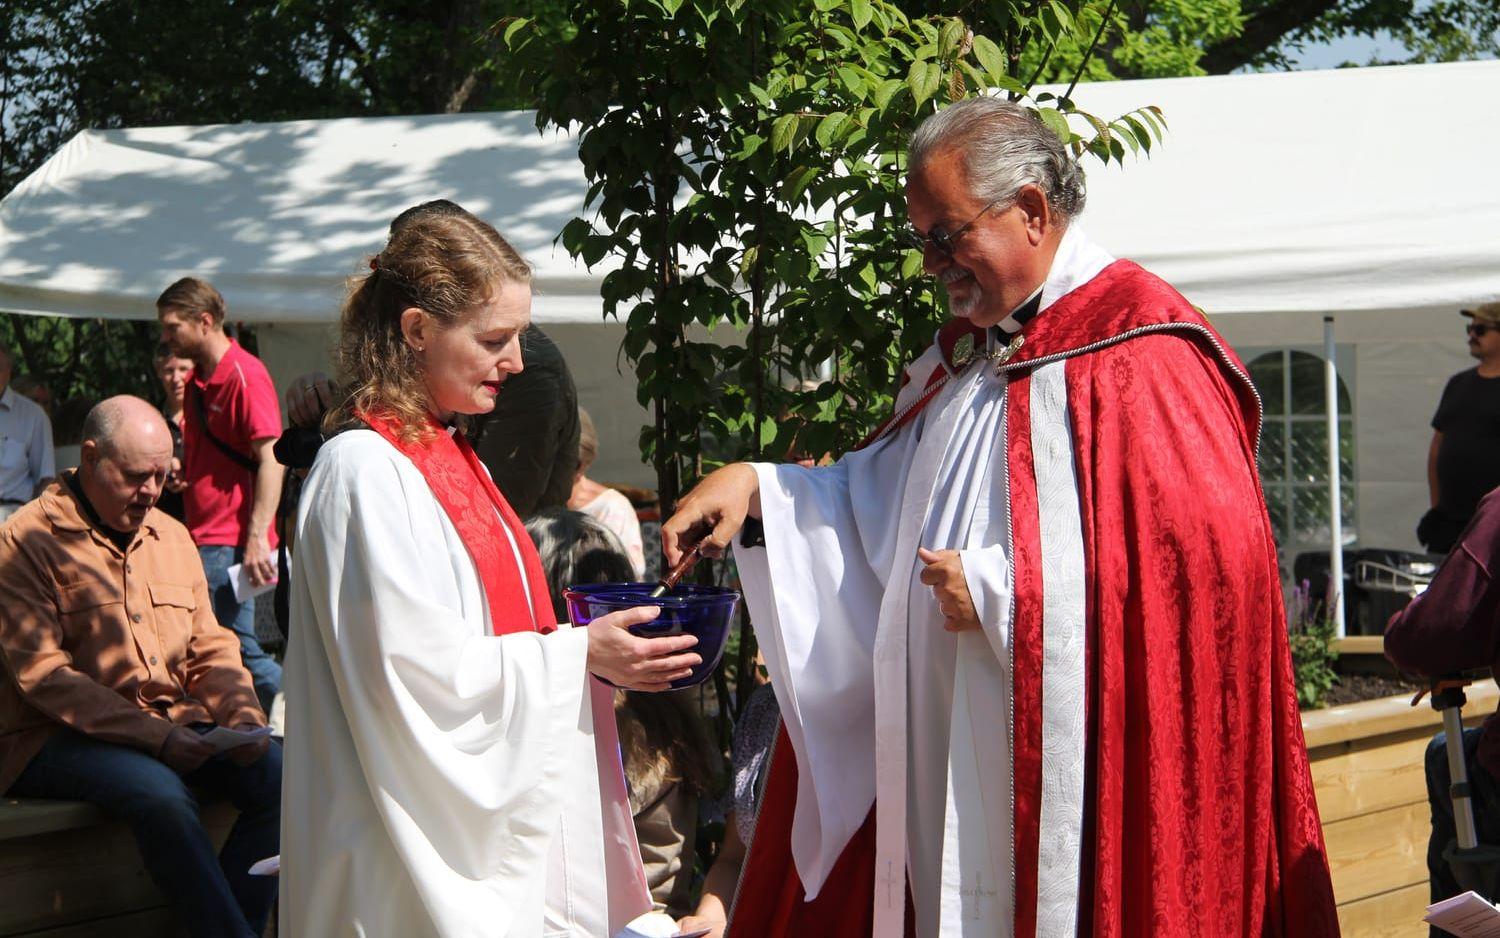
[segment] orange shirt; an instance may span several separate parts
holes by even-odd
[[[185,526],[153,509],[124,552],[88,520],[69,488],[59,480],[0,527],[0,739],[0,793],[6,791],[59,724],[101,740],[131,746],[157,756],[173,726],[206,721],[227,726],[265,723],[233,632],[216,624],[198,552]]]

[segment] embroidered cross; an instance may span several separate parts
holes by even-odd
[[[996,889],[985,889],[982,884],[982,873],[976,870],[973,889],[960,887],[960,897],[973,897],[971,920],[979,920],[981,916],[979,903],[997,896]]]

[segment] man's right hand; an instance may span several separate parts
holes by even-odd
[[[697,637],[687,634],[644,639],[629,632],[628,626],[653,621],[660,613],[660,607],[644,606],[611,613],[593,620],[589,625],[587,667],[590,672],[621,688],[648,691],[670,690],[670,682],[689,676],[693,667],[702,662],[697,653],[683,653],[698,643]]]
[[[187,727],[178,726],[173,728],[162,747],[159,759],[180,775],[186,775],[197,769],[215,753],[214,748],[202,739],[198,733]]]
[[[758,476],[754,468],[746,463],[735,463],[720,468],[706,477],[687,495],[678,502],[675,513],[662,527],[663,546],[669,566],[675,565],[684,553],[700,543],[705,556],[720,557],[743,525],[747,515],[760,515]]]

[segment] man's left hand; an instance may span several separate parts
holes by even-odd
[[[261,586],[274,581],[277,575],[274,553],[270,550],[266,534],[251,534],[246,541],[242,563],[253,586]]]
[[[968,587],[959,552],[952,550],[932,551],[920,547],[917,555],[925,566],[920,575],[920,582],[931,587],[939,609],[944,617],[944,627],[946,631],[955,632],[977,629],[981,627]]]
[[[267,752],[271,743],[270,736],[228,750],[224,753],[236,766],[247,767],[259,761]],[[247,722],[235,725],[233,729],[245,731],[259,729],[261,725]]]

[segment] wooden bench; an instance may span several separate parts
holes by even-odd
[[[0,936],[38,938],[160,938],[180,934],[166,900],[149,879],[129,828],[90,804],[75,801],[2,798],[0,808]],[[204,804],[202,819],[216,845],[223,844],[237,813],[226,800]]]

